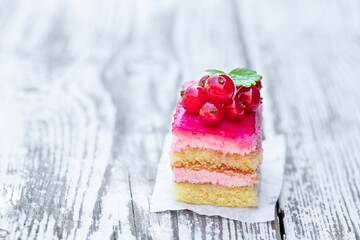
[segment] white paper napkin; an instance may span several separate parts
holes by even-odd
[[[159,164],[154,190],[150,206],[150,212],[159,212],[169,210],[180,210],[187,209],[202,215],[213,216],[220,216],[231,219],[247,222],[265,222],[275,220],[274,212],[275,205],[280,193],[282,183],[285,158],[285,138],[281,135],[275,136],[263,142],[264,156],[263,162],[260,168],[259,203],[258,208],[240,208],[218,207],[206,205],[194,205],[175,201],[173,191],[172,173],[170,165],[170,153],[172,141],[172,137],[169,133],[165,138],[162,154]]]

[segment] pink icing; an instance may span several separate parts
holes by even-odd
[[[251,174],[238,173],[231,171],[220,172],[204,170],[204,169],[200,170],[196,170],[183,168],[174,168],[173,170],[174,182],[185,182],[197,184],[201,184],[210,183],[214,185],[217,185],[229,187],[241,187],[248,186],[253,187],[258,183],[259,179],[259,174],[258,172]]]
[[[198,116],[189,113],[183,108],[180,100],[177,105],[176,111],[174,115],[174,120],[172,124],[172,133],[177,137],[172,147],[173,151],[180,151],[180,150],[188,147],[203,148],[207,148],[222,151],[228,153],[234,153],[243,154],[251,152],[256,148],[257,142],[261,138],[262,106],[255,112],[250,113],[246,113],[243,119],[237,122],[229,121],[223,118],[218,125],[212,126],[207,126],[203,124]],[[185,84],[184,84],[183,89],[191,85],[197,84],[196,80]]]

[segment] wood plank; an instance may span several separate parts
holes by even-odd
[[[311,1],[291,2],[285,1],[259,2],[247,0],[238,5],[241,20],[245,22],[244,30],[248,35],[246,47],[254,64],[265,76],[264,84],[269,91],[267,95],[271,109],[275,114],[275,132],[287,134],[287,160],[282,193],[280,199],[279,216],[283,237],[287,239],[360,239],[360,222],[359,161],[359,108],[358,101],[360,50],[358,39],[360,31],[359,11],[360,7],[358,1]]]
[[[153,188],[163,137],[169,130],[171,114],[176,102],[181,82],[199,77],[202,70],[211,67],[229,69],[235,66],[248,66],[249,61],[242,45],[244,36],[237,22],[237,13],[232,2],[221,3],[217,1],[175,2],[155,1],[150,4],[146,1],[103,1],[89,5],[86,1],[14,2],[9,0],[1,2],[0,9],[8,9],[0,14],[0,97],[0,124],[1,134],[0,147],[0,184],[0,236],[25,239],[29,238],[90,239],[108,238],[115,239],[150,238],[159,239],[276,239],[277,229],[276,223],[247,224],[217,217],[201,216],[189,211],[149,214],[149,201]]]
[[[105,21],[110,19],[104,17],[97,19],[96,14],[101,14],[101,7],[106,6],[102,15],[117,7],[109,5],[94,6],[88,13],[88,17],[80,14],[79,7],[52,2],[28,4],[24,2],[10,8],[1,33],[1,47],[4,51],[1,57],[1,89],[5,89],[7,103],[1,109],[1,113],[6,115],[1,126],[9,130],[3,139],[8,153],[1,156],[1,204],[0,225],[3,232],[10,238],[32,238],[47,239],[54,238],[85,239],[91,230],[97,228],[96,218],[100,213],[97,196],[102,194],[103,190],[104,175],[109,171],[107,167],[110,157],[113,134],[115,111],[110,96],[103,86],[100,73],[101,65],[112,53],[107,49],[108,43],[102,50],[98,30],[107,37],[112,31],[104,31]],[[9,147],[7,139],[14,139]],[[101,55],[101,51],[108,52],[105,57]],[[111,237],[112,230],[105,234]],[[130,231],[130,226],[123,231]],[[100,28],[95,28],[98,23]]]
[[[177,31],[174,32],[174,45],[179,55],[179,62],[183,81],[193,78],[199,74],[199,69],[216,68],[229,70],[236,66],[249,66],[249,61],[246,57],[242,44],[243,38],[241,30],[237,22],[237,13],[232,2],[206,1],[188,1],[180,6],[179,14],[175,20],[175,24]],[[276,230],[275,223],[264,223],[256,224],[242,223],[235,221],[222,219],[222,223],[218,223],[212,218],[206,218],[205,225],[205,230],[207,225],[218,225],[223,227],[223,231],[216,235],[217,238],[234,239],[234,238],[245,239],[276,239]],[[197,234],[197,228],[192,227],[195,229],[195,234],[189,236],[199,238],[208,235],[204,234]],[[187,215],[185,219],[190,219]]]
[[[115,105],[120,107],[116,132],[120,132],[118,141],[114,145],[114,150],[119,157],[126,154],[127,158],[118,163],[123,167],[128,165],[127,170],[131,180],[131,190],[134,221],[137,237],[152,236],[156,238],[178,238],[182,239],[205,238],[260,238],[274,239],[276,235],[274,224],[269,223],[261,224],[246,224],[219,218],[203,217],[188,211],[154,214],[148,215],[149,201],[140,201],[150,197],[152,190],[164,134],[169,131],[172,111],[178,98],[180,82],[197,77],[200,69],[221,64],[223,67],[232,68],[232,63],[224,67],[224,59],[233,59],[238,64],[245,64],[240,55],[232,55],[235,48],[240,53],[241,49],[235,41],[225,49],[214,54],[214,58],[206,59],[215,63],[205,65],[201,59],[199,52],[206,56],[226,39],[230,39],[234,34],[227,22],[237,20],[233,14],[221,21],[211,19],[211,13],[231,11],[231,6],[212,2],[195,3],[188,2],[179,6],[170,6],[170,10],[157,6],[146,21],[152,28],[134,27],[132,35],[139,43],[129,42],[127,46],[123,46],[124,49],[131,49],[140,48],[131,58],[120,51],[118,55],[112,60],[111,69],[107,70],[114,79],[118,79],[118,82],[110,79],[105,82],[114,97]],[[214,39],[212,45],[205,40],[213,35],[213,26],[220,29],[219,34],[219,39]],[[125,86],[128,94],[119,99],[117,90]],[[206,12],[212,12],[208,15],[198,15],[195,9],[204,7]],[[128,71],[114,69],[124,65],[131,67]],[[202,49],[198,41],[202,40],[208,44]],[[165,23],[162,19],[166,19],[169,15],[175,19]],[[154,33],[163,31],[162,35],[150,38]],[[166,80],[159,85],[159,76]],[[118,182],[112,179],[111,184],[117,186]],[[138,80],[139,78],[143,87],[139,89]],[[134,26],[140,26],[135,19]],[[125,80],[134,84],[124,84]],[[128,148],[128,152],[118,152]],[[127,78],[123,79],[122,74],[126,74]],[[152,18],[154,14],[159,17]],[[99,221],[107,221],[103,218]],[[120,232],[116,235],[121,236]]]

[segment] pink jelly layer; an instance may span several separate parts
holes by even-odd
[[[183,168],[174,168],[173,170],[174,182],[184,182],[196,184],[210,184],[223,186],[230,187],[243,187],[248,186],[252,187],[256,186],[259,180],[259,175],[257,172],[252,174],[248,174],[238,173],[231,171],[220,172],[204,170],[205,169],[199,170],[195,170]]]
[[[197,148],[205,148],[222,151],[226,153],[233,153],[244,154],[255,150],[257,144],[261,137],[262,110],[262,106],[255,112],[245,113],[245,115],[240,121],[236,122],[230,121],[223,119],[216,126],[207,126],[203,124],[198,116],[189,113],[183,108],[180,100],[177,105],[176,111],[174,115],[174,120],[172,126],[172,132],[176,137],[172,147],[172,151],[179,151],[182,149],[190,147]],[[198,82],[188,82],[182,87],[184,88]]]

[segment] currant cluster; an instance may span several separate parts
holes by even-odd
[[[235,86],[233,80],[228,76],[224,74],[218,74],[210,75],[206,73],[199,81],[198,85],[189,86],[186,90],[181,92],[182,100],[182,105],[185,110],[193,114],[199,115],[203,123],[207,125],[213,125],[219,122],[223,118],[233,121],[237,121],[241,119],[245,112],[249,112],[256,111],[261,103],[260,88],[261,90],[261,81],[256,82],[256,85],[248,87]]]

